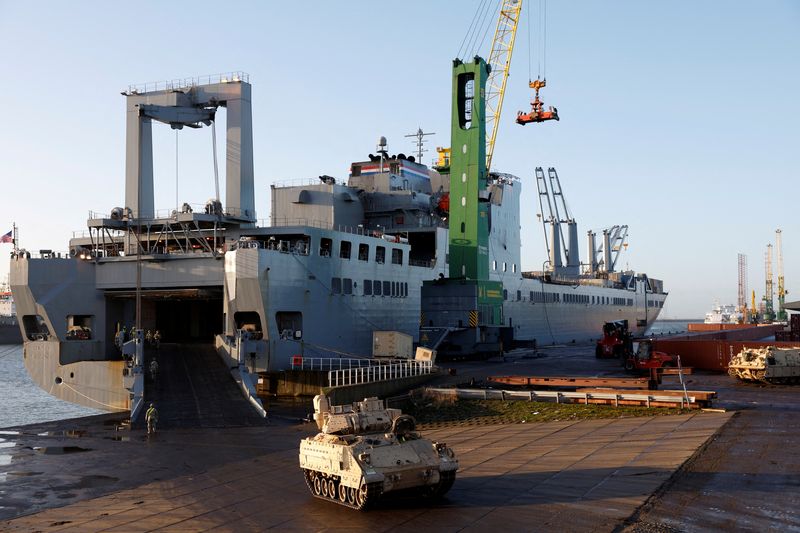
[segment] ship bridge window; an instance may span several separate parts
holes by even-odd
[[[281,339],[302,339],[303,320],[302,313],[293,311],[280,311],[276,313],[276,318],[277,328]]]
[[[50,335],[50,331],[44,319],[39,315],[23,315],[23,326],[26,335],[29,340],[46,340]]]
[[[362,169],[361,165],[357,165],[353,164],[351,168],[351,176],[356,177],[361,175],[361,171]]]
[[[92,336],[93,316],[89,315],[69,315],[67,318],[67,327],[66,340],[91,340]]]
[[[385,260],[386,250],[384,246],[377,246],[376,249],[375,261],[380,264],[384,264]]]
[[[362,244],[359,244],[358,259],[361,261],[368,261],[369,259],[369,245],[364,243],[360,243]]]
[[[255,339],[259,339],[263,337],[261,318],[257,311],[241,311],[234,313],[234,321],[237,330],[243,330],[249,333],[250,338]]]
[[[402,249],[398,249],[394,248],[396,249],[392,249],[392,262],[393,264],[402,265],[403,263],[403,251]]]
[[[322,238],[320,241],[319,255],[323,257],[330,257],[332,249],[332,239],[328,238]]]
[[[343,259],[350,259],[351,255],[351,251],[352,245],[350,241],[341,241],[340,246],[340,250],[339,257]]]

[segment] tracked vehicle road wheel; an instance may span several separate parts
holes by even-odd
[[[360,510],[365,508],[368,502],[368,487],[365,481],[362,481],[362,483],[356,494],[356,504]]]
[[[310,493],[315,497],[358,510],[366,510],[379,499],[382,493],[382,482],[368,484],[362,480],[361,488],[357,489],[343,485],[339,477],[305,469],[304,476]]]

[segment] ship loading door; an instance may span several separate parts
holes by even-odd
[[[177,342],[181,343],[204,342],[213,342],[214,336],[222,332],[223,310],[223,304],[221,294],[219,298],[173,299],[155,300],[155,327],[161,332],[162,342]]]
[[[178,343],[213,342],[214,336],[223,331],[223,295],[222,287],[197,289],[142,290],[142,329],[161,332],[161,343]],[[117,327],[124,327],[129,329],[135,325],[136,307],[135,291],[106,291],[109,336],[112,340]]]

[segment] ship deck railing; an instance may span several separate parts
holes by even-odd
[[[394,360],[388,363],[354,368],[346,368],[338,370],[332,370],[328,372],[328,385],[333,387],[354,385],[407,378],[431,374],[433,370],[433,363],[429,361],[402,361]]]
[[[244,82],[249,83],[249,74],[242,71],[233,71],[221,73],[204,75],[193,77],[134,84],[129,85],[127,91],[128,95],[140,94],[158,91],[184,89],[198,86],[215,84],[220,83],[231,83]]]

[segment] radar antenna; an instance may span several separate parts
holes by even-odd
[[[404,137],[412,137],[416,138],[417,156],[417,162],[422,164],[423,153],[429,151],[423,148],[423,146],[427,141],[424,140],[424,136],[433,135],[436,133],[434,132],[425,132],[420,128],[418,128],[417,132],[412,134],[405,135]]]

